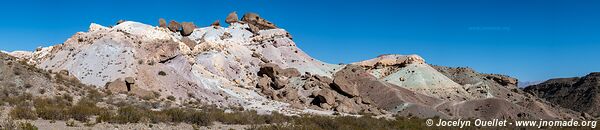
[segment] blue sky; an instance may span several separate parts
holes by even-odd
[[[4,1],[0,8],[0,50],[32,50],[39,46],[47,46],[61,43],[78,31],[86,31],[91,22],[110,26],[120,19],[131,20],[156,25],[158,18],[173,19],[180,21],[192,21],[198,25],[208,25],[215,20],[223,20],[230,11],[237,11],[241,14],[247,12],[255,12],[290,32],[299,47],[314,57],[330,63],[348,63],[372,58],[382,54],[418,54],[425,58],[428,63],[453,67],[464,66],[473,68],[480,72],[504,74],[518,78],[522,81],[535,81],[558,77],[581,76],[593,71],[600,71],[600,28],[600,3],[595,1],[561,0],[395,0],[385,1],[344,0],[334,1],[312,0],[291,1],[259,0],[157,1],[153,0],[127,1],[94,0],[82,1],[48,1],[21,0],[17,1]]]

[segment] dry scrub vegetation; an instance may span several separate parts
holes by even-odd
[[[167,108],[159,110],[154,110],[144,106],[127,104],[114,108],[103,108],[95,105],[102,101],[102,98],[94,96],[104,96],[101,94],[92,94],[97,92],[92,91],[73,105],[71,97],[66,95],[47,98],[33,97],[27,94],[11,98],[7,98],[0,100],[0,102],[5,102],[10,105],[14,106],[9,115],[13,119],[35,120],[37,119],[66,121],[73,120],[85,123],[88,126],[103,122],[120,124],[133,123],[167,123],[171,124],[186,123],[196,126],[210,126],[215,122],[219,122],[225,124],[250,125],[250,129],[262,130],[279,129],[343,129],[417,129],[424,128],[424,121],[419,119],[414,119],[398,118],[394,120],[372,118],[368,116],[358,117],[353,117],[349,116],[343,117],[322,116],[312,115],[288,116],[274,112],[269,115],[263,115],[259,114],[255,111],[238,108],[234,108],[227,112],[220,108],[213,106],[206,106],[194,109],[190,108]]]

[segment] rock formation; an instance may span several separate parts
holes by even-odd
[[[192,22],[182,22],[181,27],[182,25],[181,35],[183,36],[187,36],[191,35],[195,28],[196,28],[196,24],[195,26]]]
[[[179,32],[181,30],[182,26],[182,25],[177,22],[173,20],[172,19],[169,23],[168,28],[170,31],[175,32]]]
[[[211,26],[215,26],[216,27],[220,26],[220,22],[221,21],[218,20],[214,21],[212,24],[211,22]]]
[[[227,17],[226,18],[225,22],[231,25],[231,24],[239,21],[238,18],[237,14],[234,10],[234,12],[229,13]]]
[[[187,37],[183,37],[181,41],[191,49],[194,49],[195,47],[198,43],[197,43],[193,40],[192,40]]]
[[[371,105],[366,99],[356,97],[356,98],[347,97],[343,94],[332,89],[333,80],[332,80],[327,77],[308,74],[301,75],[295,68],[280,69],[277,65],[269,63],[262,66],[258,73],[259,75],[259,81],[257,85],[261,92],[263,94],[268,98],[275,100],[291,103],[294,108],[310,108],[328,110],[333,110],[339,112],[355,114],[361,112],[377,114],[381,114],[382,111],[375,106]]]
[[[270,22],[265,19],[261,18],[258,14],[254,13],[246,13],[242,18],[241,20],[247,23],[252,26],[254,26],[259,29],[257,30],[274,29],[278,27],[274,25],[274,24]]]
[[[161,18],[159,20],[159,27],[167,28],[167,24],[165,19]]]
[[[489,74],[480,74],[468,69],[461,69],[428,65],[423,58],[416,55],[383,55],[369,60],[343,65],[325,63],[311,57],[298,48],[292,39],[290,33],[261,18],[257,14],[247,13],[239,23],[234,11],[225,21],[231,25],[227,27],[210,26],[198,28],[189,23],[180,24],[172,20],[167,27],[169,30],[131,21],[125,21],[113,27],[104,27],[100,25],[90,25],[89,31],[76,33],[62,44],[38,49],[22,60],[42,70],[57,72],[64,70],[72,77],[87,85],[92,85],[101,90],[106,89],[134,97],[155,97],[159,99],[167,98],[175,104],[182,105],[192,102],[223,107],[237,106],[263,113],[275,111],[287,114],[303,114],[308,113],[325,114],[342,113],[357,114],[361,113],[386,114],[395,114],[414,117],[469,118],[475,117],[509,119],[551,119],[582,118],[579,113],[555,106],[550,103],[519,90],[515,85],[517,80],[506,76]]]

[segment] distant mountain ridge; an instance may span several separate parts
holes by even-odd
[[[600,116],[600,72],[594,72],[582,77],[562,78],[551,79],[539,84],[526,87],[524,90],[534,95],[566,108],[569,108],[573,110],[586,113],[592,116],[596,117]]]

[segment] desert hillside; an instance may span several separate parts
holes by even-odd
[[[184,123],[173,127],[187,129],[203,126],[207,129],[231,128],[235,129],[254,128],[261,124],[293,123],[297,120],[314,120],[335,117],[332,121],[361,117],[359,121],[374,120],[392,124],[405,118],[432,118],[455,119],[465,118],[498,119],[585,119],[590,117],[582,112],[597,116],[596,107],[590,106],[596,100],[567,94],[594,91],[598,82],[591,81],[594,75],[579,78],[554,80],[529,87],[524,91],[517,87],[519,80],[504,75],[479,73],[469,68],[458,68],[430,65],[421,57],[415,54],[407,55],[393,54],[380,56],[349,64],[329,64],[314,58],[297,47],[290,33],[254,13],[245,13],[240,20],[234,11],[226,17],[227,27],[217,21],[203,28],[189,22],[158,20],[157,26],[126,20],[107,26],[92,23],[87,32],[78,32],[61,44],[39,48],[32,52],[19,51],[0,54],[0,102],[3,106],[3,117],[22,121],[33,120],[35,125],[50,125],[46,121],[61,121],[104,129],[118,126],[133,129],[148,126],[124,125],[110,125],[133,123]],[[581,100],[582,105],[566,103],[562,98]],[[556,90],[553,86],[566,86]],[[556,92],[561,94],[549,94],[548,91]],[[218,127],[210,127],[216,122]]]

